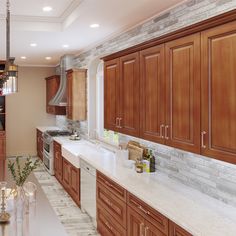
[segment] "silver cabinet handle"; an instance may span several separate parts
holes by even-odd
[[[148,235],[149,227],[145,227],[145,235],[143,236],[147,236]]]
[[[160,127],[160,137],[164,139],[163,130],[164,126],[165,128],[164,124],[161,124]]]
[[[121,123],[122,118],[119,118],[119,128],[122,128]]]
[[[143,231],[144,223],[141,223],[140,226],[140,236],[144,236],[143,233]]]
[[[203,130],[201,133],[201,147],[205,149],[206,147],[206,145],[204,143],[204,137],[206,134],[205,130],[204,132]]]
[[[165,127],[165,139],[169,140],[167,139],[169,139],[168,134],[168,130],[169,126],[167,124]]]
[[[116,127],[118,127],[118,123],[119,119],[120,118],[116,117],[116,122],[115,123]]]

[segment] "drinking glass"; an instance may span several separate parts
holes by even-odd
[[[23,188],[25,192],[25,194],[28,199],[29,203],[32,203],[36,201],[36,193],[37,187],[34,183],[30,182],[28,182],[24,184]]]

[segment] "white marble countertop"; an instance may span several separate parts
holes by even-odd
[[[171,179],[164,174],[156,172],[154,173],[147,173],[137,174],[134,170],[126,168],[118,161],[114,153],[108,153],[97,150],[96,156],[94,150],[98,148],[94,145],[94,149],[91,144],[91,148],[81,149],[80,158],[84,160],[93,166],[98,170],[132,193],[168,218],[194,235],[199,236],[236,236],[236,208],[233,207],[199,192],[176,181]]]

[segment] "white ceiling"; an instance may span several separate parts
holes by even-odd
[[[20,65],[39,65],[54,66],[59,62],[60,56],[69,53],[76,54],[113,36],[118,33],[128,29],[149,18],[183,1],[184,0],[91,0],[10,0],[11,20],[11,56],[16,57],[16,62]],[[6,10],[5,1],[0,1],[0,59],[5,59],[5,12]],[[43,12],[42,9],[45,6],[50,6],[54,9],[50,12]],[[100,23],[100,28],[93,29],[88,26],[93,23]],[[37,43],[37,47],[30,47],[29,43]],[[61,45],[68,44],[70,48],[64,49]],[[53,58],[49,61],[45,60],[46,55]],[[20,56],[26,56],[27,60],[22,60]]]

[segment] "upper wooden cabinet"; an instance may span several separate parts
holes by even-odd
[[[201,66],[202,70],[201,79],[201,84],[202,88],[201,93],[201,124],[202,154],[226,161],[236,163],[236,55],[236,22],[232,22],[215,28],[204,31],[201,36],[202,44],[202,62]]]
[[[130,135],[137,136],[139,135],[139,81],[139,53],[133,53],[105,63],[104,71],[105,75],[104,86],[104,127],[108,129],[113,130]]]
[[[58,90],[60,83],[60,76],[58,75],[55,75],[45,78],[46,82],[46,112],[50,114],[59,115],[65,115],[66,113],[66,108],[64,107],[59,106],[55,106],[49,105],[49,103],[53,97],[54,97]]]
[[[119,90],[119,83],[120,63],[119,59],[113,59],[115,60],[108,61],[104,63],[104,128],[115,131],[119,128],[117,128],[118,114]]]
[[[87,113],[86,106],[86,84],[87,70],[85,69],[72,69],[67,71],[67,118],[71,120],[86,120],[86,111]]]
[[[104,89],[105,97],[104,105],[105,113],[105,128],[170,146],[236,164],[236,64],[236,11],[234,11],[197,24],[148,42],[130,48],[105,57],[105,85]]]
[[[140,135],[142,138],[161,143],[164,143],[163,134],[163,130],[165,122],[165,85],[164,62],[165,57],[164,52],[164,45],[154,46],[156,47],[149,48],[140,52]]]
[[[200,152],[200,141],[199,137],[200,131],[200,33],[178,39],[165,44],[166,68],[166,112],[165,135],[166,144],[171,146],[198,153]]]

